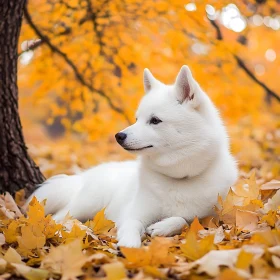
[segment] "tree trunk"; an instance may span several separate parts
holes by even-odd
[[[8,191],[13,194],[20,189],[25,188],[28,194],[33,190],[36,185],[44,180],[44,177],[34,162],[27,153],[27,148],[25,145],[18,109],[17,67],[17,54],[18,42],[22,20],[23,10],[26,0],[0,0],[0,192]]]

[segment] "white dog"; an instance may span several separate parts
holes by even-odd
[[[91,218],[100,210],[105,207],[107,218],[115,221],[118,229],[118,246],[137,247],[141,246],[141,236],[146,232],[154,236],[169,236],[179,233],[184,226],[196,216],[201,218],[211,214],[216,203],[218,194],[225,196],[230,188],[236,181],[238,174],[236,163],[229,150],[228,135],[216,108],[194,79],[188,66],[182,66],[174,85],[166,85],[155,79],[148,69],[144,69],[144,87],[146,94],[143,98],[136,114],[136,123],[116,134],[116,139],[122,147],[132,153],[140,155],[136,161],[114,162],[103,164],[76,175],[60,175],[50,178],[37,189],[28,201],[34,196],[41,200],[47,198],[46,213],[53,213],[56,220],[62,220],[68,212],[77,219],[85,220]]]

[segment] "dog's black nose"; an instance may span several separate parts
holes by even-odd
[[[121,145],[122,145],[127,137],[127,134],[123,133],[124,132],[120,132],[116,134],[115,137],[117,142]]]

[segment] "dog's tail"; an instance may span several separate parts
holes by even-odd
[[[40,201],[46,200],[45,210],[46,214],[53,214],[57,212],[66,206],[76,195],[80,190],[82,188],[83,184],[82,176],[78,175],[72,175],[70,176],[63,174],[54,176],[49,179],[40,185],[34,192],[27,200],[23,208],[26,211],[30,202],[34,196]]]

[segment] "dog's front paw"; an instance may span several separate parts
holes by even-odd
[[[158,222],[154,224],[153,224],[146,229],[146,231],[149,235],[153,237],[156,236],[169,236],[170,234],[170,230],[168,229],[163,221],[159,222]]]
[[[140,221],[136,220],[128,220],[118,227],[117,237],[118,241],[118,246],[121,247],[121,246],[126,247],[134,247],[136,248],[141,247],[141,236],[145,233],[145,229],[143,225]]]
[[[173,236],[177,234],[180,234],[182,230],[187,224],[187,223],[183,218],[179,217],[171,217],[151,225],[145,231],[153,237],[156,236]]]
[[[119,239],[118,243],[116,244],[120,247],[132,247],[137,248],[141,247],[141,239],[140,235],[135,233],[130,232],[126,232],[128,233],[122,234],[122,235]]]

